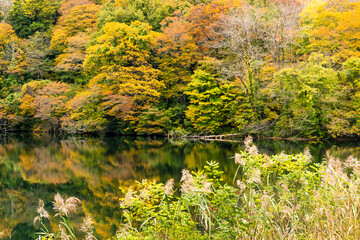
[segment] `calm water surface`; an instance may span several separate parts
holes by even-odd
[[[109,137],[105,138],[37,135],[9,135],[0,137],[0,239],[9,239],[6,235],[12,234],[12,239],[21,240],[33,239],[35,230],[32,224],[38,199],[43,199],[47,209],[51,209],[53,195],[58,192],[65,196],[75,196],[81,199],[85,213],[90,214],[96,222],[96,229],[99,240],[114,234],[119,227],[120,212],[119,207],[120,185],[128,185],[135,180],[140,180],[146,178],[164,182],[170,178],[180,179],[182,168],[199,169],[209,160],[215,160],[221,163],[222,169],[225,173],[225,179],[231,179],[235,171],[235,165],[232,158],[236,152],[243,149],[243,143],[184,141],[169,141],[165,139],[158,139]],[[315,143],[300,141],[286,141],[262,140],[255,142],[261,153],[273,154],[283,151],[289,154],[302,152],[308,145],[316,162],[321,162],[327,149],[331,154],[343,159],[352,154],[360,159],[360,142],[335,142]]]

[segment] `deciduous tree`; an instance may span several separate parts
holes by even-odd
[[[190,104],[186,112],[186,117],[190,120],[197,131],[212,133],[218,133],[228,125],[229,125],[228,119],[233,113],[234,100],[236,95],[232,90],[232,86],[228,84],[218,84],[213,75],[203,70],[196,70],[188,87],[188,91],[184,92],[189,96]]]
[[[360,26],[360,21],[359,17],[360,11],[360,1],[332,0],[328,1],[314,0],[305,8],[301,14],[302,30],[299,41],[300,43],[300,53],[307,54],[316,51],[329,55],[334,56],[335,60],[340,64],[350,57],[352,56],[359,57],[360,53],[359,49],[360,43],[360,35],[358,30]]]
[[[151,31],[151,26],[147,24],[135,21],[130,26],[124,23],[108,23],[103,27],[101,35],[97,38],[95,43],[88,48],[84,66],[94,77],[89,84],[91,86],[99,85],[103,89],[108,89],[115,94],[130,97],[135,105],[132,115],[126,119],[134,124],[138,121],[138,114],[145,110],[150,108],[153,104],[157,103],[160,96],[159,89],[164,86],[158,79],[159,71],[153,68],[150,63],[150,47],[154,42],[155,33]]]
[[[154,31],[159,31],[161,27],[161,22],[175,10],[177,4],[175,1],[163,0],[165,1],[142,0],[116,0],[114,1],[109,1],[101,13],[99,17],[99,22],[101,27],[108,22],[118,22],[123,23],[130,24],[135,21],[145,22],[152,26]]]
[[[52,82],[44,80],[42,81],[33,81],[29,83],[24,85],[21,91],[22,95],[20,108],[23,114],[33,118],[37,121],[36,126],[36,130],[47,131],[55,131],[59,129],[61,123],[60,119],[64,116],[67,111],[65,104],[68,99],[67,94],[70,90],[70,86],[65,83],[56,82]]]
[[[77,5],[71,1],[68,1],[63,4],[60,9],[62,14],[53,32],[53,36],[51,42],[51,49],[54,50],[59,54],[55,60],[55,69],[59,71],[70,72],[77,75],[81,72],[83,63],[85,56],[86,44],[91,40],[91,35],[96,29],[96,17],[100,7],[88,1],[81,1],[77,3],[82,5]]]
[[[25,1],[21,0],[15,0],[7,18],[7,22],[12,25],[17,35],[22,38],[26,38],[38,31],[45,32],[55,23],[58,17],[58,13],[57,11],[59,7],[58,1],[52,0],[29,0]]]
[[[277,123],[277,129],[280,134],[287,135],[318,136],[322,137],[328,135],[326,126],[331,118],[331,112],[335,109],[341,95],[339,79],[335,70],[331,69],[329,59],[320,54],[314,54],[310,56],[309,61],[300,64],[299,68],[286,68],[282,70],[276,75],[276,80],[284,82],[284,91],[281,96],[287,99],[285,102],[285,111]]]
[[[50,61],[48,57],[50,50],[49,51],[50,39],[45,37],[43,33],[38,32],[28,38],[24,43],[23,47],[25,55],[25,69],[30,73],[28,74],[34,76],[37,80],[42,79],[49,73],[51,65]]]

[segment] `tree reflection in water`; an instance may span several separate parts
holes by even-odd
[[[84,212],[91,215],[96,222],[96,229],[99,239],[112,235],[119,227],[120,212],[118,199],[120,195],[119,186],[132,184],[134,180],[153,179],[163,182],[170,178],[180,179],[181,172],[183,168],[197,169],[202,167],[207,161],[214,160],[218,161],[227,175],[223,176],[230,182],[235,170],[235,166],[231,157],[243,147],[242,143],[211,142],[209,143],[179,140],[171,141],[164,139],[153,140],[149,139],[117,137],[99,137],[34,135],[10,135],[0,138],[0,240],[5,235],[13,234],[13,239],[33,239],[34,228],[32,224],[38,199],[43,199],[49,209],[54,194],[58,192],[65,196],[76,196],[82,200]],[[333,155],[343,159],[351,154],[359,158],[359,144],[355,142],[338,142],[316,143],[289,141],[262,140],[255,142],[261,153],[273,154],[284,151],[290,154],[302,152],[308,145],[316,162],[320,162],[328,148]]]

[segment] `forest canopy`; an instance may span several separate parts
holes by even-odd
[[[106,133],[148,135],[156,134],[161,135],[174,133],[191,134],[254,133],[266,136],[335,138],[360,137],[360,2],[343,0],[247,0],[180,0],[176,1],[128,0],[2,0],[0,4],[0,131],[38,131],[72,133]]]

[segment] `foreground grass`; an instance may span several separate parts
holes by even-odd
[[[271,156],[259,154],[251,139],[247,138],[245,142],[246,150],[235,155],[234,161],[238,165],[233,185],[227,185],[220,177],[224,174],[219,169],[219,164],[209,161],[202,171],[194,172],[183,170],[178,190],[174,187],[176,183],[171,179],[165,184],[144,180],[129,188],[122,189],[124,193],[124,197],[120,199],[120,207],[123,212],[122,227],[113,238],[117,240],[124,239],[358,239],[360,234],[360,227],[358,218],[360,210],[360,164],[358,160],[351,156],[343,162],[328,155],[323,164],[311,164],[311,154],[306,150],[303,154],[287,155],[283,153]],[[46,229],[41,229],[44,239],[76,239],[75,232],[68,220],[67,216],[74,208],[78,201],[74,198],[68,198],[70,205],[66,206],[67,200],[62,200],[57,196],[58,200],[54,202],[61,227],[54,234]],[[81,228],[84,232],[83,239],[89,240],[94,239],[91,219],[87,218]],[[39,215],[36,219],[36,224],[44,226],[43,220],[50,218],[40,204],[38,211]]]

